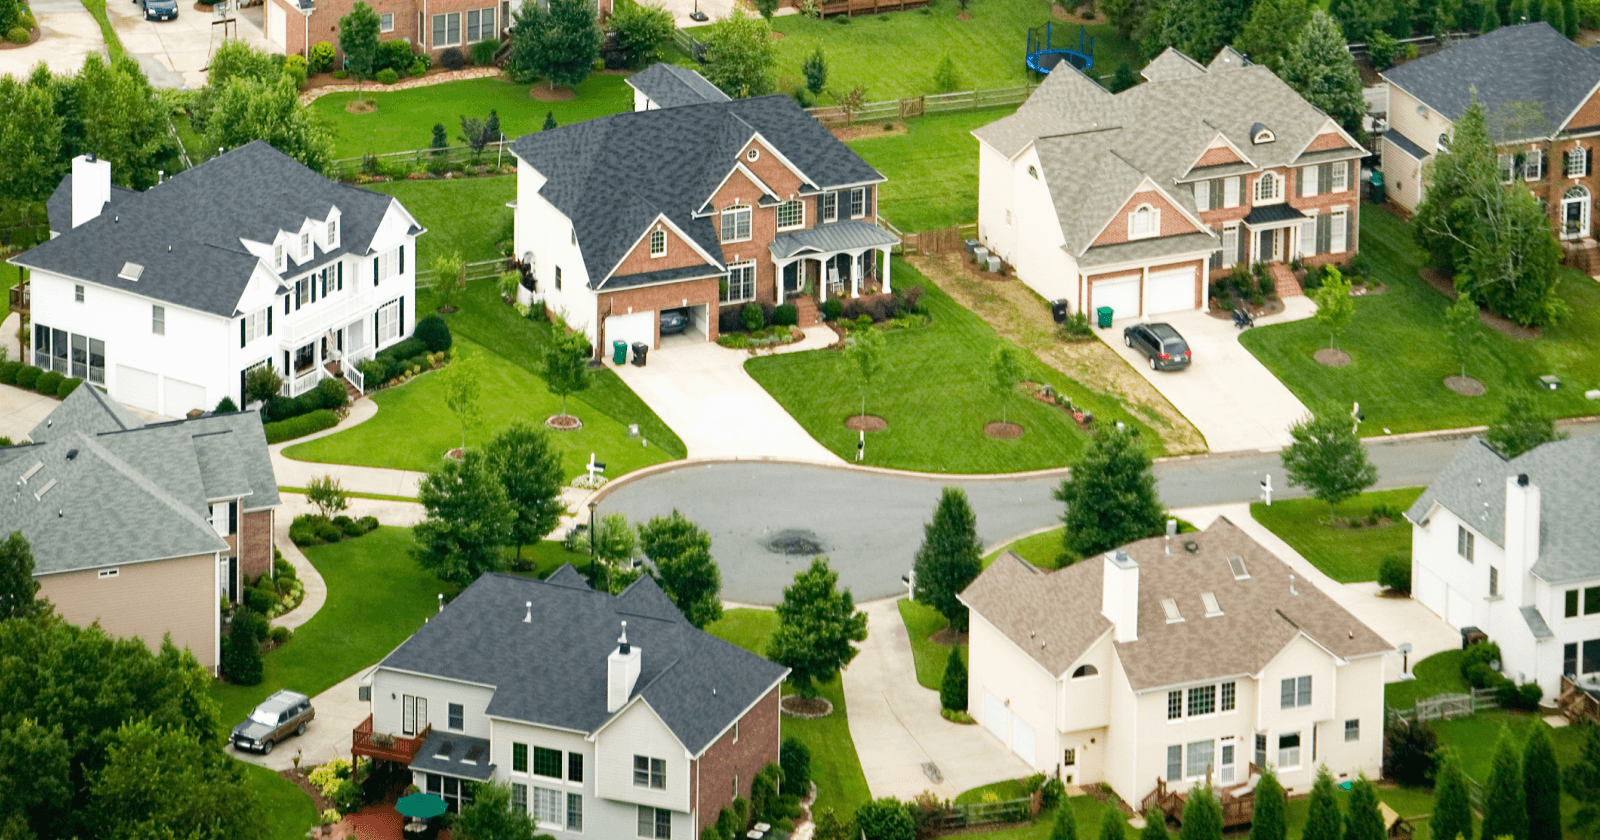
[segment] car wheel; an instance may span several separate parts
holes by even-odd
[[[295,731],[295,736],[302,736],[305,732],[307,728],[307,724],[302,722]]]
[[[266,740],[262,742],[262,755],[269,755],[273,750],[275,745],[272,740]]]
[[[1158,370],[1156,358],[1153,356],[1149,358],[1149,365],[1152,370]]]
[[[1125,345],[1126,346],[1131,348],[1133,346],[1132,337],[1125,333],[1124,337]]]

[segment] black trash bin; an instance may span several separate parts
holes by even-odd
[[[1053,300],[1050,305],[1053,318],[1056,323],[1064,323],[1068,315],[1068,304],[1066,300]]]
[[[1488,640],[1487,634],[1479,628],[1475,626],[1466,626],[1461,628],[1462,648],[1465,649],[1474,644],[1485,642]]]
[[[646,365],[646,358],[649,347],[646,343],[637,342],[632,345],[633,357],[633,365],[642,367]]]

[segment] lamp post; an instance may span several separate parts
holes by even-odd
[[[589,582],[592,588],[596,588],[596,567],[597,549],[595,525],[595,513],[598,505],[598,501],[589,501],[588,508],[590,515],[589,526],[591,549],[591,561],[589,565]]]

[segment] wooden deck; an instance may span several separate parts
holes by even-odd
[[[824,16],[843,14],[850,16],[908,10],[922,7],[928,5],[928,0],[825,0],[820,7]]]
[[[1248,776],[1246,783],[1222,788],[1214,788],[1221,802],[1224,828],[1229,829],[1250,823],[1253,819],[1254,790],[1248,783]],[[1141,813],[1155,806],[1170,819],[1180,822],[1189,794],[1168,789],[1164,779],[1157,778],[1155,789],[1145,796],[1140,806]],[[1249,775],[1255,776],[1260,774],[1261,768],[1252,763],[1249,767]]]
[[[414,760],[416,754],[431,730],[431,725],[413,737],[402,737],[373,732],[373,719],[371,714],[353,730],[351,751],[353,755],[386,760],[408,765]]]
[[[1556,699],[1556,704],[1562,715],[1571,723],[1577,723],[1585,721],[1592,723],[1600,723],[1600,698],[1595,697],[1598,692],[1580,687],[1569,677],[1562,676],[1560,692]]]

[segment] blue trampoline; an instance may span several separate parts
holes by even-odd
[[[1083,26],[1079,26],[1079,37],[1075,48],[1071,48],[1065,37],[1062,45],[1055,45],[1053,39],[1053,23],[1047,23],[1041,26],[1030,29],[1025,57],[1027,68],[1034,73],[1040,75],[1049,73],[1058,65],[1064,62],[1081,71],[1086,71],[1093,66],[1093,37],[1087,37]]]

